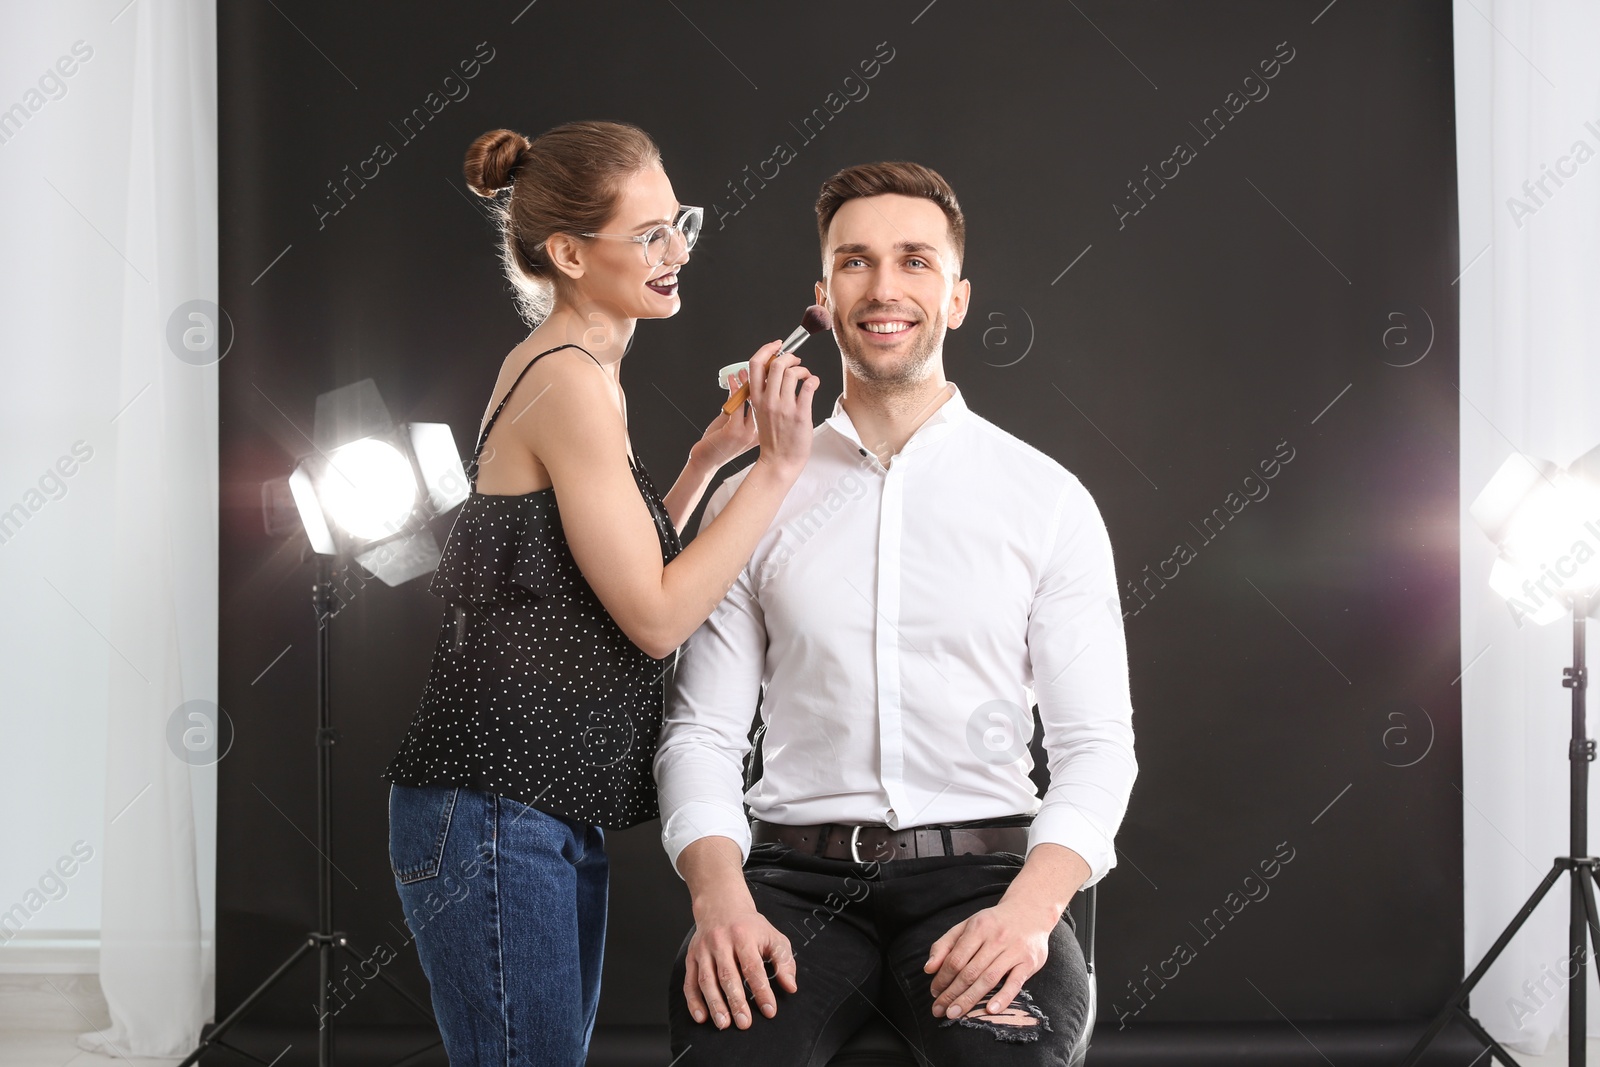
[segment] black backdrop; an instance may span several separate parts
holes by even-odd
[[[819,181],[843,165],[886,157],[922,160],[953,182],[967,214],[974,313],[946,342],[945,367],[975,410],[1056,458],[1085,481],[1106,516],[1124,589],[1140,775],[1100,902],[1102,1028],[1156,1021],[1398,1020],[1430,1015],[1462,972],[1459,722],[1456,223],[1450,4],[1382,0],[964,5],[956,0],[758,5],[687,0],[658,4],[557,0],[423,4],[232,0],[219,6],[221,296],[237,337],[221,368],[221,698],[238,736],[220,771],[218,1006],[228,1010],[314,921],[313,634],[303,543],[263,537],[258,487],[306,452],[316,394],[370,375],[398,419],[450,422],[466,455],[501,358],[522,336],[482,205],[462,187],[461,158],[474,135],[501,125],[532,134],[572,118],[626,118],[656,136],[679,198],[709,209],[676,320],[643,323],[625,367],[633,441],[665,489],[719,400],[713,372],[795,323],[819,269],[811,206]],[[370,582],[333,621],[339,923],[365,945],[403,945],[401,915],[386,864],[386,792],[378,777],[417,703],[441,607],[419,580],[396,590]],[[650,824],[611,836],[614,883],[601,1026],[662,1024],[668,962],[688,922],[687,897]],[[311,1023],[309,969],[256,1013],[263,1019]],[[822,376],[818,420],[839,393],[838,353],[824,340],[804,353]],[[387,992],[362,991],[338,1022],[404,1020]],[[426,990],[410,949],[390,970],[411,989]],[[1253,867],[1293,850],[1271,882],[1245,882]]]

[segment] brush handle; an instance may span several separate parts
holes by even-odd
[[[795,351],[812,335],[803,323],[790,334],[774,357]],[[722,406],[722,414],[731,415],[749,398],[749,383],[745,382]]]
[[[745,382],[723,405],[721,409],[723,414],[731,416],[740,406],[746,402],[749,396],[749,383]]]

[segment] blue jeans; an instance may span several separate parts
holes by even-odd
[[[491,793],[455,786],[421,787],[390,786],[390,861],[408,925],[430,986],[432,1003],[451,1067],[583,1066],[594,1023],[599,993],[607,904],[608,866],[601,827],[556,816]]]

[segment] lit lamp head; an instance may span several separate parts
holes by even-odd
[[[1564,470],[1550,461],[1515,453],[1507,459],[1469,507],[1469,513],[1500,550],[1490,575],[1490,588],[1505,598],[1515,620],[1530,618],[1541,626],[1555,621],[1572,609],[1575,595],[1587,596],[1589,613],[1596,607],[1594,594],[1600,583],[1600,448],[1596,448]]]
[[[428,423],[394,424],[372,380],[366,379],[318,396],[313,434],[314,452],[298,465],[285,486],[314,551],[328,555],[350,555],[372,575],[392,586],[433,571],[442,552],[427,523],[468,497],[468,481],[448,425]],[[282,480],[265,488],[269,532],[282,531]]]

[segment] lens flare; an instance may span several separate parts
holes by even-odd
[[[417,481],[410,463],[398,448],[386,442],[369,437],[346,444],[333,451],[318,487],[320,497],[330,517],[351,536],[366,540],[388,537],[401,529],[417,503]]]

